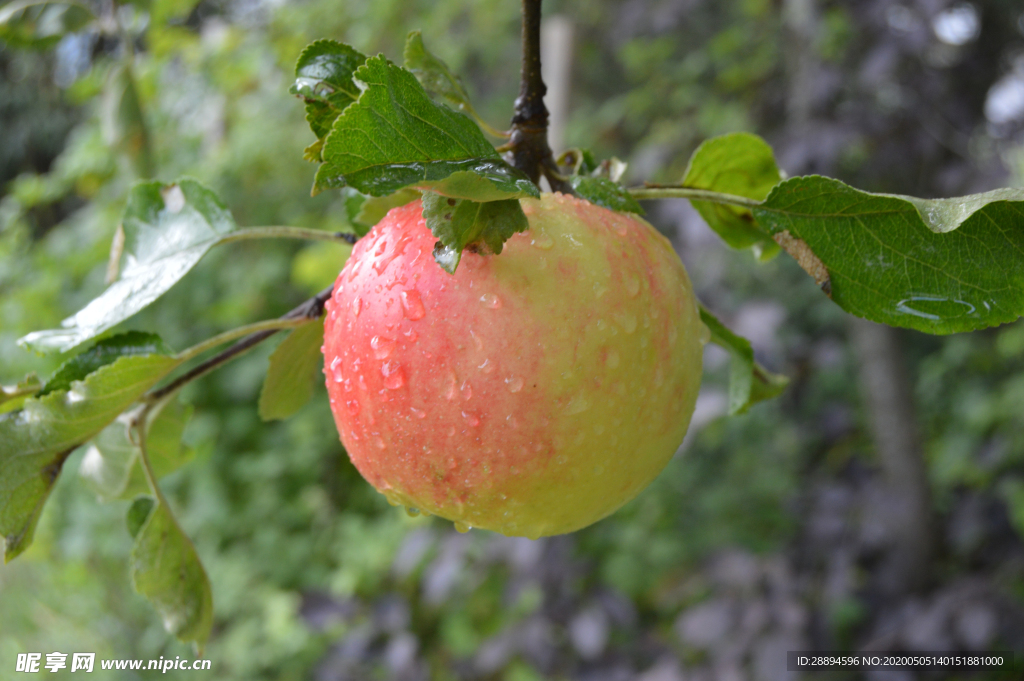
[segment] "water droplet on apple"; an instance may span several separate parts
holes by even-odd
[[[483,350],[483,341],[475,333],[471,328],[469,332],[474,343],[475,348],[479,351]]]
[[[370,345],[373,351],[374,357],[379,360],[383,360],[391,355],[395,347],[396,342],[392,339],[380,336],[374,336],[371,340]]]
[[[410,517],[417,517],[421,514],[420,510],[414,507],[406,507],[406,514]]]
[[[498,309],[502,307],[502,301],[496,294],[486,293],[480,296],[480,300],[485,306],[491,309]]]
[[[360,314],[361,310],[363,306],[362,299],[357,297],[353,300],[352,305],[353,315],[357,318]]]
[[[403,335],[408,338],[410,342],[414,342],[417,340],[418,336],[417,332],[414,329],[410,328],[404,331],[403,330]]]
[[[508,388],[511,393],[516,393],[522,390],[524,383],[524,379],[520,377],[512,376],[506,378],[505,382]]]
[[[639,294],[640,288],[640,281],[634,274],[630,274],[626,276],[625,284],[626,290],[630,297],[635,297]]]
[[[391,390],[396,390],[401,388],[405,383],[405,378],[404,371],[399,363],[394,361],[384,363],[381,368],[381,372],[384,377],[384,383],[385,387]]]
[[[468,380],[462,384],[461,389],[462,394],[464,400],[468,400],[472,398],[473,390],[471,385]]]
[[[462,415],[468,424],[472,427],[476,427],[480,425],[480,419],[475,413],[471,412],[463,411]]]
[[[607,352],[606,358],[606,364],[610,369],[614,369],[619,366],[620,362],[620,355],[616,350],[612,349]]]
[[[331,361],[330,368],[331,374],[334,382],[341,383],[344,379],[343,372],[341,366],[341,357],[336,357]]]
[[[558,455],[560,456],[556,457],[556,462],[561,465],[563,465],[567,463],[568,462],[568,458],[564,455]]]
[[[509,414],[506,419],[507,423],[514,429],[518,428],[518,421],[513,414]]]
[[[627,334],[631,334],[636,330],[637,324],[636,316],[630,312],[618,312],[613,314],[613,319]]]
[[[526,537],[531,540],[538,540],[542,536],[543,532],[540,528],[532,528],[526,532]]]
[[[346,401],[346,406],[348,410],[353,416],[358,414],[360,410],[360,404],[356,399]]]
[[[426,416],[426,411],[418,409],[414,407],[410,407],[410,411],[416,418],[420,419],[424,419]]]
[[[531,241],[531,245],[532,245],[543,250],[549,250],[553,247],[554,243],[553,239],[550,236],[543,232],[538,232],[536,236]]]
[[[382,451],[386,449],[386,445],[384,441],[381,437],[377,436],[374,439],[374,443],[377,448]]]
[[[581,413],[589,409],[591,405],[589,401],[582,392],[571,399],[567,406],[566,411],[567,414],[572,415]]]
[[[409,319],[413,321],[421,319],[425,316],[425,309],[419,291],[413,290],[405,290],[401,292],[401,300],[405,316]]]
[[[712,334],[710,328],[706,325],[700,322],[699,338],[702,345],[706,345],[707,343],[711,341]]]
[[[479,370],[486,374],[490,374],[494,372],[495,368],[494,364],[491,363],[489,359],[485,359],[483,363],[478,366]]]
[[[456,391],[457,379],[453,373],[449,373],[448,381],[448,385],[447,389],[445,393],[445,397],[449,402],[455,399]]]
[[[457,532],[464,534],[470,532],[471,526],[460,521],[455,521],[453,524]]]

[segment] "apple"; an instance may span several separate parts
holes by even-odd
[[[392,210],[356,246],[337,279],[325,316],[324,369],[333,415],[345,449],[361,474],[392,503],[452,520],[460,530],[477,527],[530,538],[570,532],[600,520],[634,497],[656,477],[680,446],[693,411],[701,377],[704,328],[686,271],[668,241],[642,219],[557,193],[520,201],[530,227],[507,241],[500,256],[465,253],[454,276],[444,272],[431,258],[436,240],[423,221],[420,200]]]

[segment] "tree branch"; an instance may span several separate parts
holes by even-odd
[[[167,385],[148,394],[146,398],[148,402],[156,402],[172,394],[188,383],[206,374],[242,354],[277,333],[280,329],[270,329],[251,334],[233,344],[224,350],[193,368]],[[323,314],[325,304],[333,292],[333,284],[279,318],[280,320],[317,319]]]
[[[534,183],[539,183],[541,175],[547,177],[553,190],[573,194],[572,187],[560,177],[547,138],[549,115],[543,100],[547,90],[542,77],[540,47],[541,11],[542,0],[522,0],[522,62],[520,94],[515,101],[515,112],[511,122],[511,136],[508,145],[514,166],[525,173]]]

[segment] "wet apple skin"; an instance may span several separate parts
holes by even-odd
[[[498,257],[466,253],[453,276],[442,270],[431,258],[436,240],[423,222],[419,201],[394,209],[357,244],[340,274],[326,309],[324,350],[326,383],[336,424],[347,453],[361,474],[392,502],[455,521],[457,526],[492,529],[507,535],[537,537],[575,531],[608,515],[641,492],[661,471],[681,444],[692,414],[700,382],[703,329],[688,276],[668,241],[643,220],[557,193],[521,201],[531,229],[511,237]]]

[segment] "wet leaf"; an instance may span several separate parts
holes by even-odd
[[[208,250],[222,237],[235,229],[235,223],[229,211],[214,193],[195,180],[185,179],[173,184],[150,182],[137,184],[130,192],[122,223],[126,235],[121,277],[78,313],[62,322],[63,328],[30,333],[18,342],[37,351],[66,351],[96,336],[130,317],[157,299],[190,271]]]
[[[582,176],[576,175],[570,179],[573,188],[579,196],[596,205],[622,212],[630,212],[643,215],[644,211],[638,202],[620,185],[607,178],[601,177]]]
[[[472,248],[482,253],[500,253],[505,241],[515,233],[527,230],[529,226],[526,216],[517,200],[494,201],[483,203],[446,197],[432,192],[425,192],[423,196],[423,216],[427,226],[439,240],[434,249],[434,258],[442,268],[453,274],[458,265],[463,249]]]
[[[406,187],[428,189],[452,197],[483,201],[539,195],[539,190],[524,174],[505,163],[483,136],[476,124],[465,115],[433,102],[414,76],[381,56],[368,58],[354,73],[354,82],[363,89],[358,99],[335,120],[322,152],[324,163],[317,172],[313,191],[348,186],[371,196],[385,196]]]
[[[777,186],[761,206],[753,210],[758,223],[768,230],[847,312],[878,322],[938,334],[969,331],[1012,321],[1024,314],[1024,189],[1006,189],[965,197],[931,200],[859,191],[834,179],[812,176],[792,178]]]
[[[322,354],[320,349],[323,344],[324,329],[322,320],[314,320],[291,331],[270,356],[268,369],[259,400],[259,416],[265,421],[288,418],[306,404],[312,396],[322,362]]]
[[[313,132],[321,140],[328,134],[335,120],[347,106],[358,99],[361,91],[353,80],[353,74],[366,60],[366,56],[349,46],[332,40],[319,40],[305,47],[296,64],[295,73],[296,80],[288,92],[303,99],[306,103],[306,118]],[[319,147],[309,154],[319,160],[323,148]]]
[[[177,359],[160,354],[123,356],[89,374],[84,380],[72,383],[70,390],[57,390],[43,397],[26,399],[22,410],[0,414],[0,533],[5,539],[5,560],[11,560],[30,544],[38,517],[66,458],[75,448],[96,435],[128,408],[151,387],[180,363]]]
[[[95,345],[63,363],[48,381],[40,394],[42,396],[58,390],[69,390],[72,382],[82,380],[91,373],[123,356],[162,354],[170,355],[174,352],[165,345],[159,335],[138,331],[131,331],[98,341]]]

